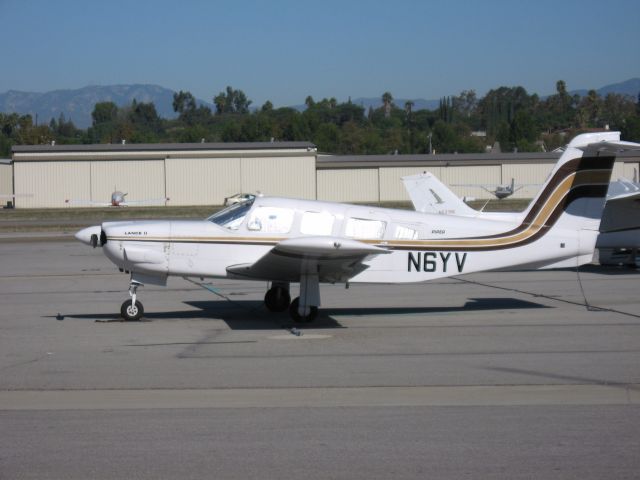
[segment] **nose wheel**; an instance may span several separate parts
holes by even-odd
[[[137,288],[143,284],[135,281],[131,281],[129,289],[129,294],[131,299],[124,302],[121,306],[120,312],[123,319],[127,321],[135,321],[140,320],[144,313],[144,309],[142,303],[137,300],[136,296]]]
[[[144,313],[144,309],[142,303],[138,301],[126,300],[122,305],[120,311],[122,318],[127,321],[135,321],[140,320]]]

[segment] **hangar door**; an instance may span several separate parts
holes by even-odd
[[[115,160],[111,161],[91,161],[91,200],[97,202],[109,202],[112,192],[116,190],[127,193],[126,199],[130,201],[139,200],[160,199],[165,197],[164,167],[164,160]]]
[[[65,199],[90,199],[90,163],[85,161],[58,161],[54,162],[38,161],[29,162],[21,161],[14,163],[15,187],[16,194],[23,194],[28,196],[16,198],[16,207],[25,208],[62,208],[66,206]]]

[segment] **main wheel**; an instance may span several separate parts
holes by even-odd
[[[120,312],[123,319],[130,321],[136,321],[140,319],[144,314],[144,310],[143,306],[140,302],[136,300],[135,305],[131,300],[127,300],[122,304]]]
[[[266,292],[264,300],[266,306],[269,311],[274,312],[282,312],[286,310],[289,306],[291,301],[289,292],[285,289],[281,287],[272,287]]]
[[[309,313],[305,316],[300,315],[298,311],[299,301],[299,297],[297,297],[291,304],[289,307],[289,311],[290,315],[295,322],[311,322],[317,317],[318,311],[318,306],[309,306]]]

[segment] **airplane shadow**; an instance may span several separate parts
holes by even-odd
[[[606,385],[631,390],[640,390],[640,387],[629,385],[628,383],[610,380],[608,379],[583,376],[579,376],[556,374],[549,372],[545,372],[533,370],[515,368],[499,367],[489,367],[487,370],[511,374],[524,375],[536,378],[541,378],[554,381],[572,382],[580,384],[599,385]]]
[[[617,266],[584,265],[580,267],[580,273],[585,273],[616,276],[614,275],[636,275],[640,274],[640,269],[632,266],[623,265]],[[574,271],[576,269],[570,269]]]
[[[482,311],[499,310],[508,310],[553,308],[542,304],[514,298],[471,298],[463,305],[456,306],[406,307],[370,307],[348,308],[333,308],[322,310],[326,315],[381,315],[385,314],[389,315],[398,314],[429,314]]]
[[[236,301],[232,303],[218,300],[204,301],[191,301],[183,303],[197,309],[161,312],[146,312],[142,320],[134,322],[126,322],[115,313],[99,314],[64,314],[61,319],[54,315],[44,317],[61,321],[66,318],[92,320],[99,323],[119,322],[136,324],[158,320],[200,320],[209,318],[213,320],[223,320],[231,330],[271,330],[280,328],[289,329],[295,327],[299,329],[327,329],[346,328],[332,316],[396,315],[407,314],[418,314],[431,315],[441,313],[447,313],[501,310],[552,308],[542,304],[514,298],[471,298],[463,305],[456,306],[372,307],[332,308],[320,309],[318,317],[311,323],[294,323],[287,312],[275,313],[267,311],[262,301]]]

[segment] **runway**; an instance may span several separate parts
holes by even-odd
[[[216,295],[180,279],[171,279],[167,288],[146,286],[138,291],[147,313],[143,322],[118,322],[117,311],[127,295],[128,277],[120,273],[96,250],[68,241],[0,242],[0,430],[0,478],[281,478],[302,476],[316,478],[637,478],[640,465],[640,327],[639,272],[628,269],[583,267],[579,275],[575,271],[487,273],[410,286],[322,286],[322,312],[314,325],[294,326],[286,314],[271,314],[261,305],[266,285],[258,282],[215,282]]]

